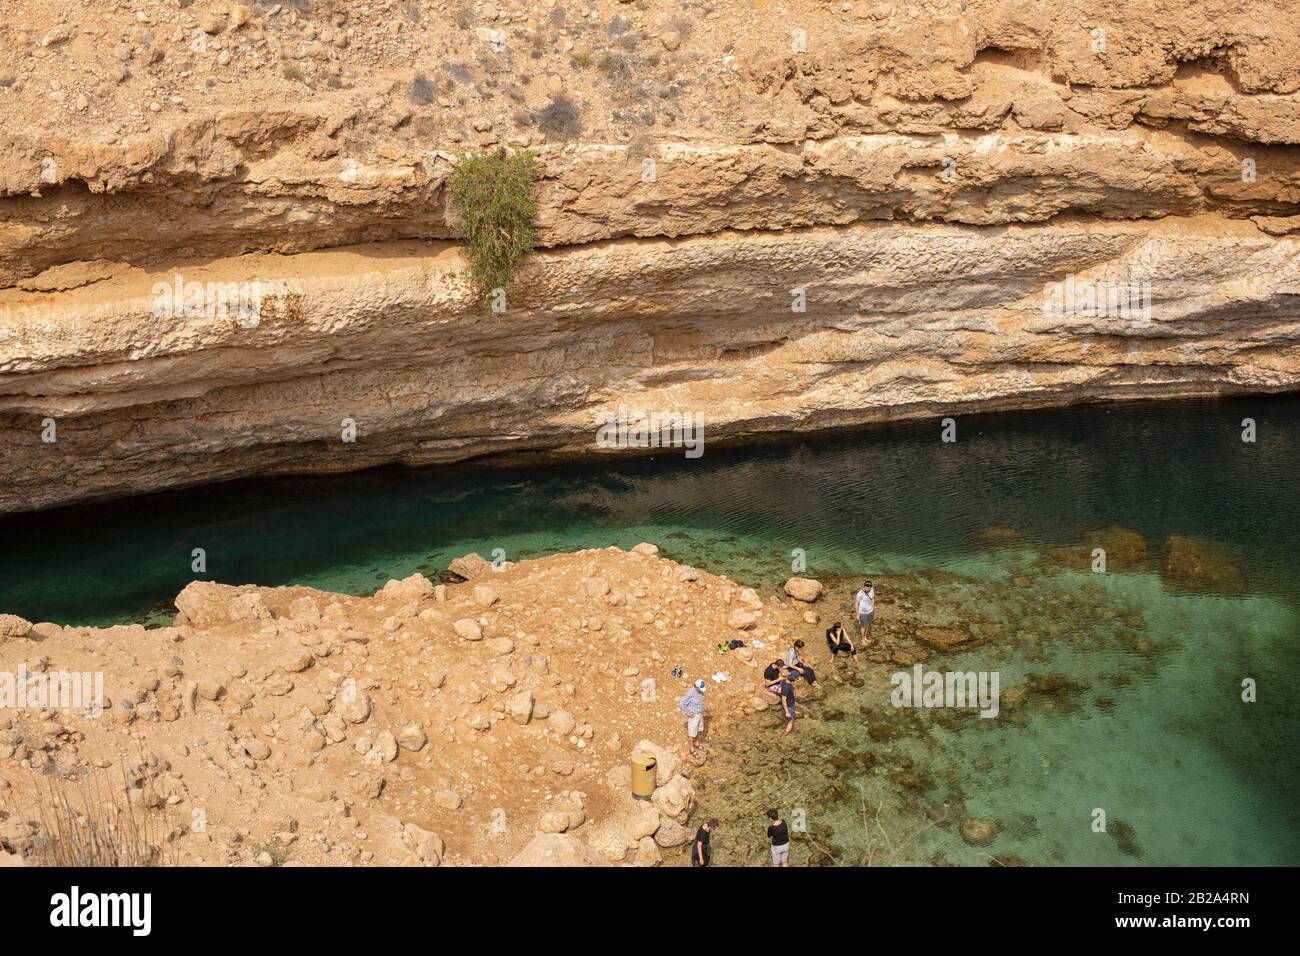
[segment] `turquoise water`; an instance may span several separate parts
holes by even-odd
[[[1011,857],[1029,865],[1294,865],[1300,861],[1300,805],[1296,739],[1300,713],[1289,687],[1300,624],[1295,606],[1268,596],[1224,597],[1169,592],[1158,573],[1033,573],[1034,554],[1011,549],[892,578],[914,601],[920,594],[960,609],[943,625],[974,617],[1005,623],[1012,634],[971,651],[930,659],[924,669],[998,672],[1004,705],[997,718],[981,719],[968,710],[897,710],[890,705],[891,674],[912,669],[892,664],[864,665],[862,687],[839,684],[826,672],[827,696],[804,702],[795,750],[811,748],[824,759],[803,765],[787,747],[775,716],[759,718],[703,791],[701,813],[722,818],[726,830],[743,834],[720,853],[719,863],[760,865],[767,857],[758,824],[767,806],[806,811],[808,833],[834,852],[837,863],[861,863],[874,845],[875,863],[991,865]],[[967,817],[998,820],[1002,831],[988,847],[967,845],[955,824]],[[1034,694],[1020,707],[1010,707],[1007,694],[1047,675],[1063,676],[1071,686],[1064,694]],[[1259,701],[1249,705],[1240,699],[1243,676],[1259,682]],[[1091,826],[1095,810],[1102,809],[1111,828],[1099,833]],[[812,862],[808,845],[795,844],[795,863]],[[895,846],[912,838],[898,857],[890,857],[882,829]],[[1031,574],[1027,587],[1010,586],[1012,575]],[[839,769],[828,780],[825,758]],[[947,827],[925,824],[948,816]]]
[[[300,584],[361,594],[416,569],[435,576],[455,556],[471,550],[516,559],[581,547],[657,542],[671,556],[768,588],[789,576],[795,549],[804,553],[809,577],[869,574],[916,589],[956,622],[973,617],[1004,624],[1002,637],[943,660],[943,668],[999,669],[1003,692],[1043,674],[1067,674],[1072,689],[1058,696],[1033,694],[1023,706],[990,721],[931,711],[887,714],[890,666],[882,665],[859,686],[836,686],[826,699],[851,717],[821,722],[795,746],[843,754],[872,753],[873,768],[839,770],[821,801],[840,863],[867,850],[861,806],[875,807],[895,834],[946,811],[1000,820],[1002,832],[988,848],[966,846],[951,825],[922,830],[894,861],[987,864],[992,854],[1043,864],[1300,864],[1300,701],[1289,684],[1300,660],[1300,494],[1300,399],[1265,396],[1248,400],[1107,406],[959,418],[957,444],[940,443],[937,421],[730,449],[707,447],[703,459],[610,457],[591,464],[509,469],[484,465],[244,482],[0,520],[0,612],[74,624],[167,620],[173,596],[191,579],[192,548],[206,550],[208,578],[231,583]],[[1161,556],[1169,534],[1208,540],[1241,575],[1234,593],[1206,593],[1161,574]],[[1142,534],[1151,556],[1100,576],[1087,572],[1085,533],[1113,525]],[[826,765],[815,760],[780,770],[792,802],[827,784]],[[1091,831],[1090,813],[1101,806],[1129,838]],[[1258,703],[1240,702],[1242,677],[1259,681]],[[866,730],[880,721],[897,723],[888,739],[871,739]],[[1244,417],[1257,421],[1258,442],[1239,440]],[[925,787],[900,787],[901,773],[924,776]]]

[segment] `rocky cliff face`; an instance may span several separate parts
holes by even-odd
[[[1295,3],[976,2],[932,5],[753,2],[657,8],[648,3],[430,5],[418,3],[235,5],[142,4],[130,15],[105,6],[97,23],[59,23],[43,3],[25,2],[0,36],[14,66],[0,90],[0,512],[278,471],[344,470],[387,462],[446,462],[494,452],[597,454],[597,417],[617,409],[704,414],[706,442],[892,418],[1109,398],[1289,390],[1300,384],[1300,67]],[[471,301],[445,187],[458,152],[500,144],[531,147],[538,153],[539,251],[527,261],[503,313],[484,313]]]

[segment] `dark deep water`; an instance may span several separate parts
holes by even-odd
[[[853,571],[888,554],[933,563],[981,549],[980,531],[1013,526],[1036,544],[1075,541],[1084,530],[1117,524],[1141,532],[1155,548],[1171,532],[1212,539],[1235,549],[1253,590],[1296,599],[1300,535],[1300,397],[1264,397],[1246,400],[1132,404],[962,417],[956,444],[940,443],[938,422],[911,423],[782,443],[711,449],[694,461],[677,453],[580,465],[506,468],[484,465],[246,481],[0,519],[0,609],[36,620],[86,624],[135,619],[164,609],[191,578],[192,549],[205,548],[209,578],[227,583],[304,584],[358,593],[417,569],[436,572],[458,553],[504,549],[510,560],[579,547],[657,541],[671,555],[759,583],[788,577],[792,548],[806,551],[809,574]],[[1242,443],[1240,421],[1247,416],[1257,421],[1258,442]]]

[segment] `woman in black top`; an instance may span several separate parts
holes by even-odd
[[[826,631],[826,638],[833,660],[841,653],[846,653],[856,660],[857,653],[855,645],[851,641],[840,623],[836,622],[833,626]]]

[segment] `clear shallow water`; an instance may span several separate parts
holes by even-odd
[[[718,862],[757,865],[767,860],[760,822],[767,806],[778,806],[788,816],[803,808],[810,835],[834,852],[838,863],[861,863],[872,846],[876,863],[989,865],[1012,856],[1030,865],[1295,865],[1300,862],[1299,710],[1287,684],[1296,662],[1300,618],[1292,604],[1270,597],[1229,598],[1170,592],[1156,573],[1030,575],[1027,587],[1009,581],[1029,570],[1030,554],[1009,551],[950,562],[917,575],[935,581],[927,600],[949,600],[966,617],[1006,623],[1014,633],[970,651],[930,659],[925,670],[998,671],[1004,702],[998,717],[984,720],[967,711],[894,709],[890,704],[891,674],[911,669],[891,664],[863,665],[861,688],[835,682],[831,671],[821,673],[827,696],[804,702],[795,749],[811,749],[822,758],[807,765],[792,761],[775,716],[761,716],[742,732],[734,753],[710,760],[700,813],[719,817],[732,838]],[[987,848],[966,845],[956,825],[966,817],[998,820],[1002,831]],[[1051,675],[1071,683],[1063,694],[1034,693],[1014,707],[1009,695]],[[1259,703],[1245,704],[1240,699],[1242,676],[1255,677],[1261,689]],[[1098,834],[1091,826],[1097,808],[1104,810],[1112,829]],[[810,861],[809,847],[796,844],[795,863]],[[894,859],[881,827],[894,846],[910,841]],[[926,826],[924,821],[947,816],[949,826]],[[916,598],[910,578],[896,581]]]
[[[966,846],[951,826],[921,832],[899,859],[987,863],[989,854],[1014,854],[1031,863],[1300,863],[1299,702],[1290,688],[1300,657],[1300,494],[1300,398],[1260,398],[1218,402],[1127,405],[960,418],[957,444],[941,444],[937,421],[734,449],[709,448],[699,461],[675,455],[539,468],[469,467],[246,482],[0,520],[0,611],[77,625],[170,618],[172,597],[191,579],[191,549],[206,549],[210,579],[232,583],[303,584],[360,594],[416,570],[435,575],[460,553],[503,549],[511,560],[581,547],[657,542],[670,555],[759,586],[789,577],[792,549],[806,552],[808,576],[958,573],[936,597],[952,614],[1005,622],[1013,639],[944,659],[943,668],[1000,669],[1004,691],[1036,674],[1061,673],[1083,686],[1059,698],[1033,698],[1011,719],[914,719],[889,740],[871,740],[868,725],[887,717],[888,673],[832,694],[851,718],[827,724],[821,750],[877,755],[872,772],[836,774],[849,788],[821,801],[845,859],[863,851],[861,805],[878,806],[897,835],[948,803],[968,815],[998,818],[1004,830],[986,851]],[[1158,573],[1160,552],[1170,533],[1218,541],[1244,576],[1242,595],[1202,594],[1174,588]],[[1094,576],[1041,558],[1057,545],[1078,545],[1088,530],[1118,525],[1143,534],[1154,557],[1136,570]],[[1141,632],[1048,603],[1061,593],[1140,619]],[[794,800],[807,798],[806,768],[825,782],[826,765],[815,759],[796,768],[768,767]],[[1095,806],[1132,828],[1128,845],[1086,826]],[[910,761],[932,784],[916,793],[897,783]],[[1259,680],[1259,703],[1240,703],[1241,677]],[[985,532],[1007,526],[1020,532],[1014,543],[991,543]],[[1244,416],[1258,422],[1257,444],[1239,441]],[[1047,634],[1058,617],[1064,636]],[[765,759],[758,743],[746,759]],[[1028,572],[1028,587],[1009,583]]]

